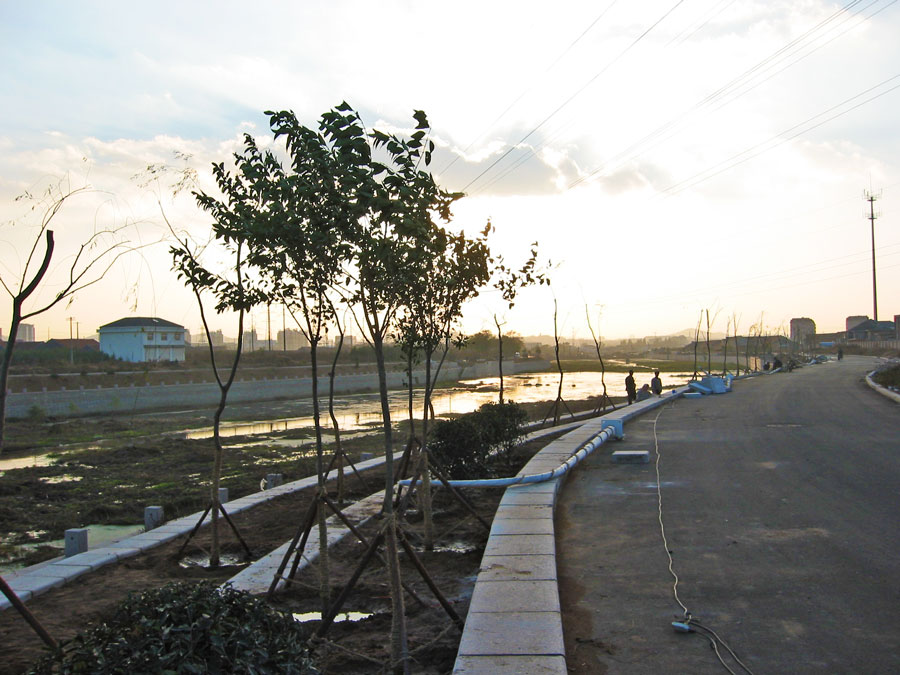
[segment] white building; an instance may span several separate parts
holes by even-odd
[[[185,361],[185,331],[183,326],[158,318],[133,317],[122,319],[100,327],[98,331],[101,352],[122,360],[132,362],[163,361]]]
[[[19,325],[16,342],[35,342],[35,328],[33,324],[21,323]]]

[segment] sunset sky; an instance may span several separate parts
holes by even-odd
[[[761,320],[770,331],[786,327],[791,317],[810,316],[822,332],[842,330],[847,315],[873,315],[871,234],[865,192],[874,193],[879,319],[900,313],[900,6],[893,0],[826,2],[815,0],[670,0],[575,2],[173,2],[0,2],[0,222],[0,278],[13,287],[30,251],[36,215],[17,195],[37,194],[58,179],[94,189],[69,203],[56,217],[56,264],[39,300],[51,299],[67,261],[94,228],[124,227],[131,242],[147,245],[117,263],[104,280],[34,322],[38,339],[68,336],[71,316],[82,338],[122,316],[158,316],[200,331],[199,311],[173,272],[157,198],[176,227],[202,239],[210,221],[187,194],[173,198],[167,185],[134,179],[150,164],[185,165],[174,153],[187,154],[203,189],[212,189],[209,165],[228,160],[245,132],[271,142],[264,110],[292,109],[307,125],[345,99],[372,128],[409,130],[415,109],[427,112],[437,150],[431,169],[444,188],[465,191],[450,227],[476,233],[489,217],[497,229],[491,247],[513,264],[524,259],[536,239],[542,260],[552,260],[552,286],[526,291],[511,311],[487,291],[467,307],[464,324],[469,332],[492,327],[495,312],[519,334],[553,333],[553,298],[559,303],[559,332],[588,337],[585,308],[607,338],[666,334],[692,327],[707,308],[720,332],[735,315],[740,334]],[[235,335],[233,316],[214,317],[213,327]],[[0,327],[7,335],[10,300],[0,296]],[[266,313],[263,307],[252,316],[258,332],[264,336]]]

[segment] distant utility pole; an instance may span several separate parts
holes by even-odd
[[[874,203],[880,196],[867,191],[864,194],[864,199],[869,202],[869,214],[865,217],[870,220],[871,230],[872,254],[872,272],[873,294],[873,308],[874,320],[878,321],[877,285],[876,274],[875,240],[874,233],[874,225],[875,219],[881,214],[876,214],[874,207]]]
[[[74,317],[67,317],[70,325],[70,364],[74,364],[74,345],[72,341],[73,337],[73,325]]]

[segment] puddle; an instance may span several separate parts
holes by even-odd
[[[62,475],[46,477],[42,477],[38,479],[41,482],[47,484],[57,484],[69,482],[77,482],[82,480],[84,476],[78,476],[67,474],[62,474]]]
[[[435,545],[433,551],[436,553],[453,553],[464,554],[472,552],[478,549],[478,546],[467,542],[457,541],[439,545]]]
[[[49,456],[57,451],[53,451],[53,453],[48,453],[17,458],[0,460],[0,477],[7,471],[22,468],[33,467],[40,467],[51,466],[57,461]]]
[[[179,566],[183,568],[194,568],[196,567],[209,568],[209,556],[204,553],[197,553],[188,555],[179,560]],[[231,553],[220,553],[220,567],[233,566],[244,566],[250,563],[241,554]]]
[[[355,622],[366,619],[375,615],[375,613],[369,612],[343,612],[335,615],[334,622]],[[313,621],[321,621],[321,612],[316,611],[314,612],[292,613],[292,617],[297,621],[303,623]]]

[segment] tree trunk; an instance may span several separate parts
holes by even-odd
[[[210,568],[217,568],[220,563],[220,546],[219,519],[220,510],[219,493],[221,482],[224,449],[221,442],[220,433],[221,416],[226,404],[227,390],[221,390],[220,401],[214,416],[214,460],[211,487],[211,536],[212,540],[209,565]]]
[[[344,333],[341,325],[336,319],[336,323],[339,335],[339,339],[329,374],[329,414],[334,432],[337,459],[336,463],[337,471],[337,500],[338,504],[343,504],[345,496],[344,458],[341,441],[340,428],[334,410],[334,393],[337,365],[342,349],[344,338]]]
[[[324,456],[320,418],[320,409],[318,393],[317,349],[319,337],[310,332],[310,358],[312,382],[313,413],[316,443],[317,498],[320,499],[325,492],[325,475]],[[328,551],[327,529],[325,509],[320,506],[318,510],[319,554],[319,568],[320,594],[323,615],[328,609],[330,602],[330,569]]]
[[[431,382],[431,362],[433,351],[428,351],[425,355],[426,359],[425,368],[425,398],[423,408],[423,438],[422,449],[423,455],[421,497],[421,505],[423,513],[423,533],[425,550],[432,551],[434,547],[433,520],[432,498],[428,454],[425,450],[427,441],[429,410],[432,389]]]
[[[2,454],[5,428],[5,419],[8,385],[8,374],[19,327],[22,320],[22,308],[25,301],[35,290],[45,275],[50,263],[54,249],[54,235],[52,230],[47,230],[45,236],[46,249],[40,266],[31,281],[16,295],[12,297],[12,316],[9,333],[0,371],[0,454]]]
[[[504,389],[503,366],[503,350],[501,325],[495,314],[494,318],[498,333],[498,346],[499,356],[498,360],[499,380],[499,403],[504,403]]]
[[[400,665],[405,673],[409,670],[405,612],[396,534],[396,523],[393,509],[394,477],[392,433],[383,345],[383,338],[377,328],[372,331],[372,342],[375,352],[383,419],[385,456],[385,492],[383,510],[386,520],[386,554],[389,572],[392,607],[391,653],[391,663]]]

